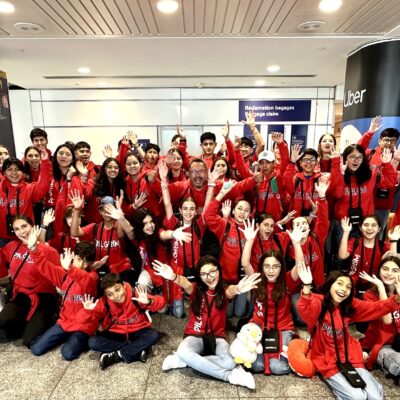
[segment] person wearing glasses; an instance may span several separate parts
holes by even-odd
[[[400,151],[396,151],[396,147],[400,134],[399,130],[390,127],[382,130],[379,137],[378,146],[373,149],[368,149],[371,140],[376,132],[379,131],[382,125],[382,121],[380,116],[377,116],[371,120],[371,124],[369,130],[362,136],[358,142],[365,150],[369,163],[371,169],[378,169],[378,173],[382,173],[382,164],[381,157],[384,149],[389,149],[392,156],[392,166],[399,172]],[[379,240],[383,240],[387,232],[385,232],[388,220],[389,212],[393,206],[396,186],[394,186],[389,188],[376,190],[374,198],[375,208],[375,214],[378,218],[381,226],[381,230],[379,234]]]

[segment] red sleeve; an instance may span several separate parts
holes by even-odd
[[[300,317],[307,325],[309,329],[315,326],[321,311],[323,296],[312,293],[311,292],[310,296],[305,296],[301,293],[297,306],[298,312]]]
[[[82,228],[81,228],[83,232],[83,236],[79,239],[82,240],[91,241],[95,239],[94,236],[93,232],[95,224],[96,223],[92,223],[92,224],[87,225]]]
[[[363,296],[363,300],[366,301],[375,301],[379,300],[379,296],[378,293],[372,290],[366,290]]]
[[[241,149],[235,149],[234,152],[234,157],[236,164],[237,169],[242,179],[248,178],[253,176],[253,175],[249,170],[246,165],[242,154],[240,150]]]
[[[256,183],[253,176],[236,183],[236,184],[232,190],[228,193],[227,198],[234,199],[238,197],[240,195],[251,190],[255,187]]]
[[[370,142],[374,134],[374,132],[373,132],[368,131],[364,133],[358,141],[357,144],[361,145],[364,149],[365,150],[367,150]]]
[[[278,145],[278,146],[281,158],[281,160],[279,168],[279,173],[282,174],[286,169],[289,164],[290,160],[288,148],[287,144],[284,142],[283,142]]]
[[[94,271],[88,271],[82,270],[73,266],[71,266],[67,273],[69,277],[70,277],[75,281],[79,283],[79,284],[87,289],[88,293],[97,293],[97,286],[99,278],[97,273]]]
[[[206,224],[209,228],[217,237],[220,243],[223,239],[223,238],[227,223],[227,221],[219,215],[220,202],[214,198],[210,203],[207,208],[205,212],[203,217]]]
[[[129,145],[126,143],[121,143],[119,149],[118,156],[117,154],[116,158],[120,165],[120,169],[123,176],[125,176],[126,170],[124,161],[127,153],[129,149]]]
[[[163,296],[156,295],[152,295],[148,294],[148,300],[152,300],[151,304],[147,305],[139,303],[136,304],[142,309],[146,309],[152,312],[156,312],[164,308],[166,303],[166,302]],[[136,289],[134,289],[134,296],[138,296],[136,295],[138,294]]]
[[[390,189],[394,187],[396,185],[397,181],[397,173],[395,169],[393,167],[390,162],[388,163],[382,163],[382,173],[380,178],[380,182],[378,183],[377,187],[382,188],[386,188]],[[375,177],[379,176],[376,172]],[[375,172],[378,170],[376,169],[373,171]]]
[[[52,178],[52,165],[50,160],[42,160],[40,163],[40,170],[38,182],[29,185],[34,185],[33,194],[33,202],[39,202],[45,197],[49,190],[50,185]]]
[[[384,316],[386,314],[396,311],[400,308],[399,304],[396,303],[395,298],[397,296],[392,296],[385,300],[380,300],[373,302],[367,301],[363,301],[356,298],[353,299],[352,306],[355,310],[355,312],[351,318],[351,322],[356,322],[369,321],[377,319]]]
[[[317,199],[317,203],[318,207],[316,222],[314,231],[316,234],[322,250],[324,249],[324,242],[328,234],[329,228],[330,226],[328,214],[328,204],[326,200]]]
[[[289,162],[286,169],[283,173],[283,177],[284,189],[285,193],[289,194],[291,197],[293,193],[295,188],[295,182],[294,177],[296,173],[295,163]]]
[[[233,144],[231,140],[229,140],[224,143],[226,143],[227,153],[227,158],[231,167],[232,167],[235,162],[235,149]]]
[[[340,157],[336,157],[331,159],[330,180],[329,186],[327,192],[328,194],[328,192],[332,193],[339,184],[342,176],[340,170]]]

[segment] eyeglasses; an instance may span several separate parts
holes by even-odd
[[[266,270],[276,271],[281,268],[281,265],[277,264],[273,265],[263,265],[263,269]]]
[[[394,144],[398,141],[397,140],[396,138],[385,138],[381,139],[383,143],[388,144]]]
[[[360,156],[351,155],[347,157],[349,158],[348,159],[352,161],[363,161],[363,157],[364,158],[361,154]]]
[[[211,270],[207,273],[204,272],[199,274],[200,276],[200,278],[204,279],[215,278],[218,272],[218,269],[213,269],[215,270]]]
[[[203,169],[204,170],[191,170],[188,172],[192,175],[201,175],[205,173],[207,171]]]
[[[312,157],[314,158],[304,158],[300,161],[302,162],[307,163],[312,163],[316,161],[316,158]]]

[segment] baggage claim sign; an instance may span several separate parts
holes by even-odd
[[[400,39],[389,39],[365,44],[354,51],[347,58],[346,72],[343,107],[343,114],[341,138],[341,151],[349,144],[356,143],[363,133],[368,130],[371,119],[378,114],[382,116],[382,129],[374,134],[369,147],[373,149],[377,146],[381,130],[388,127],[400,128],[400,77],[399,73],[400,53]]]

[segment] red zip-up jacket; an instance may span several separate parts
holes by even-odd
[[[34,220],[33,209],[33,204],[43,199],[49,189],[49,185],[52,178],[52,166],[50,160],[42,160],[41,163],[40,174],[38,182],[34,182],[29,184],[23,180],[16,186],[11,185],[8,179],[4,178],[0,184],[0,238],[15,239],[15,235],[8,235],[6,227],[6,216],[8,213],[8,205],[10,210],[10,215],[16,215],[18,210],[18,214],[24,214]],[[17,197],[19,197],[19,205],[17,208]]]
[[[327,379],[339,372],[336,362],[336,356],[330,315],[327,311],[320,324],[318,321],[322,306],[324,296],[312,293],[310,296],[301,295],[297,305],[298,311],[302,320],[306,322],[309,332],[312,332],[314,326],[318,327],[312,338],[311,353],[311,359],[317,370]],[[367,321],[378,318],[390,312],[397,310],[399,306],[392,295],[390,299],[374,302],[362,301],[356,298],[353,299],[352,306],[355,311],[352,317],[344,317],[344,328],[342,325],[342,319],[340,315],[340,310],[337,306],[333,312],[333,316],[339,351],[341,362],[345,361],[343,329],[346,329],[348,356],[349,361],[356,368],[364,368],[364,365],[361,346],[358,340],[352,337],[348,329],[349,324],[357,322]]]
[[[129,334],[145,328],[150,328],[151,324],[145,313],[146,310],[156,312],[162,309],[165,305],[165,300],[160,296],[155,296],[148,294],[148,298],[153,300],[150,305],[144,305],[132,300],[133,295],[134,296],[132,288],[128,283],[124,282],[123,284],[126,291],[126,298],[124,303],[117,303],[110,300],[103,296],[98,302],[94,310],[86,310],[82,307],[77,316],[77,320],[83,323],[97,323],[102,320],[101,324],[103,331],[108,328],[109,332],[124,335],[129,339]],[[107,302],[109,307],[109,312],[104,303]]]
[[[19,293],[23,293],[30,297],[31,303],[31,308],[26,320],[30,319],[39,303],[38,293],[45,293],[56,294],[54,286],[50,281],[39,274],[36,268],[30,252],[25,244],[20,241],[15,240],[10,242],[0,250],[0,278],[8,277],[8,272],[13,281],[13,288],[12,299]],[[57,251],[51,247],[43,243],[39,243],[37,247],[43,253],[47,260],[55,264],[59,264],[60,260]],[[20,270],[15,280],[14,277],[26,256],[26,259]],[[7,264],[10,266],[7,272]]]
[[[97,294],[98,274],[94,271],[85,271],[72,266],[67,272],[63,267],[48,261],[44,253],[39,248],[35,251],[31,251],[31,256],[36,268],[40,274],[56,286],[61,289],[63,295],[62,306],[57,323],[61,326],[64,331],[69,332],[80,331],[92,335],[96,332],[97,324],[93,323],[84,323],[77,321],[77,313],[83,308],[82,301],[84,294],[89,294],[95,298]]]

